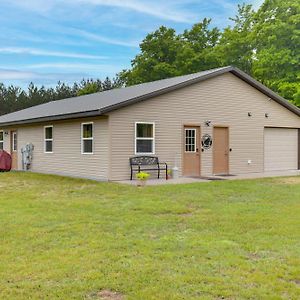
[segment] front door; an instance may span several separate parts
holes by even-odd
[[[18,168],[18,149],[17,136],[17,132],[15,131],[11,131],[11,147],[12,165],[12,169],[15,170]]]
[[[184,140],[183,144],[184,150],[183,148],[184,153],[183,166],[183,175],[186,176],[196,176],[196,177],[200,176],[200,150],[199,152],[200,146],[200,127],[198,126],[185,126],[184,129]]]
[[[229,131],[227,127],[214,127],[213,140],[213,173],[215,174],[224,175],[229,173]]]

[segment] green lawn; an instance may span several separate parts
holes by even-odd
[[[170,185],[141,188],[110,183],[99,183],[91,181],[44,175],[16,173],[0,173],[0,239],[0,299],[102,299],[100,290],[117,291],[119,296],[105,299],[296,299],[300,299],[300,177],[236,181],[223,181],[182,185]]]

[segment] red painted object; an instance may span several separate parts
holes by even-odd
[[[0,151],[0,172],[10,171],[11,169],[12,159],[10,154],[5,151],[1,150]]]

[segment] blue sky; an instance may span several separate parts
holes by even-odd
[[[24,87],[31,81],[39,85],[53,85],[60,81],[70,83],[85,78],[98,78],[102,79],[106,76],[112,77],[122,69],[130,67],[130,61],[139,51],[138,45],[148,32],[153,31],[162,25],[174,28],[180,32],[206,17],[213,18],[212,25],[222,28],[230,24],[229,17],[235,15],[237,4],[244,1],[230,0],[149,0],[63,0],[0,0],[0,40],[0,82],[7,84],[16,84]],[[263,0],[251,0],[246,3],[252,3],[256,9],[261,4]]]

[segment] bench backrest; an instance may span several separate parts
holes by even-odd
[[[150,156],[135,156],[137,157],[133,157],[129,158],[130,164],[131,165],[155,165],[159,163],[158,157]]]

